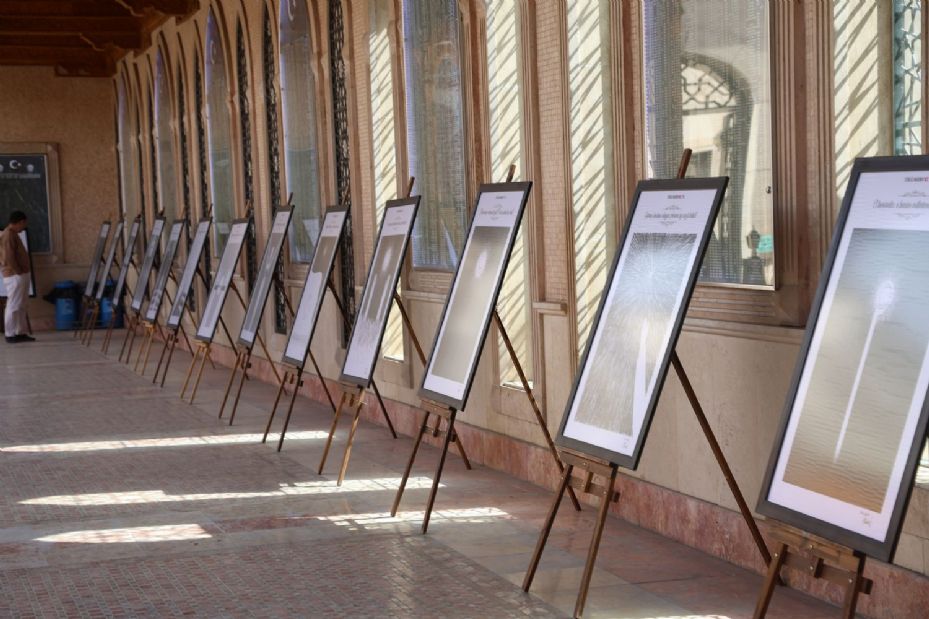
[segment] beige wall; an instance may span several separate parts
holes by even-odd
[[[118,185],[115,149],[114,85],[110,79],[56,77],[52,68],[0,66],[0,143],[53,143],[57,145],[60,186],[60,216],[62,231],[62,247],[54,248],[54,256],[36,258],[37,293],[41,296],[48,292],[56,281],[66,278],[84,282],[100,223],[105,218],[115,219],[118,215]],[[30,310],[34,328],[46,327],[55,310],[52,306],[39,298],[31,301]]]

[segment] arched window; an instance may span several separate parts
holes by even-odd
[[[154,112],[155,118],[155,142],[156,149],[159,208],[163,211],[168,224],[175,218],[177,211],[177,185],[175,157],[176,153],[173,127],[172,100],[169,77],[163,53],[160,49],[156,52]]]
[[[178,128],[181,155],[182,205],[184,216],[191,220],[191,199],[190,192],[191,178],[189,160],[189,137],[187,113],[186,97],[180,62],[177,66],[177,94]]]
[[[291,257],[294,262],[307,262],[311,260],[321,221],[321,200],[320,196],[317,125],[317,96],[316,79],[312,67],[313,58],[310,37],[310,26],[306,0],[282,0],[280,14],[280,61],[286,190],[293,195],[294,213],[290,238]]]
[[[246,206],[254,208],[254,203],[250,106],[249,99],[249,86],[246,44],[241,22],[237,20],[236,35],[236,64],[237,92],[242,155],[243,159],[243,196]],[[245,241],[246,259],[246,283],[250,293],[254,281],[257,269],[257,249],[255,227],[250,225]]]
[[[273,213],[282,204],[281,189],[278,119],[278,98],[276,86],[276,56],[273,41],[273,31],[274,23],[265,4],[263,14],[262,51],[262,62],[264,75],[265,123],[268,145],[269,193]],[[274,327],[276,333],[287,334],[287,320],[283,287],[275,286],[272,291],[274,300]],[[284,282],[283,254],[281,254],[275,267],[279,281]]]
[[[454,269],[457,263],[457,254],[463,246],[467,218],[463,88],[458,0],[403,0],[403,26],[406,97],[407,139],[410,174],[416,177],[417,187],[423,198],[412,240],[414,267],[448,270]]]
[[[118,125],[117,124],[122,214],[125,220],[130,221],[139,213],[138,194],[137,166],[135,162],[135,146],[133,120],[130,111],[129,97],[124,79],[118,78],[117,83]]]
[[[527,178],[528,161],[525,155],[523,129],[525,124],[522,67],[522,39],[519,0],[486,0],[486,51],[490,147],[491,156],[490,179],[501,180],[509,165],[515,163],[517,167],[516,180]],[[522,224],[522,232],[516,238],[498,303],[500,314],[512,344],[530,381],[532,377],[531,320],[531,300],[529,284],[528,233],[528,212]],[[502,340],[498,346],[499,354],[500,380],[502,384],[518,383],[519,377]]]
[[[150,168],[151,174],[150,178],[151,182],[150,203],[153,219],[158,216],[160,207],[157,155],[157,136],[155,127],[154,94],[150,90],[147,98],[148,106],[148,125]]]
[[[210,10],[207,21],[205,58],[206,114],[208,138],[210,193],[214,223],[215,251],[217,255],[222,253],[235,214],[234,199],[233,155],[231,137],[230,98],[230,90],[225,51],[218,21],[214,12]]]
[[[571,188],[573,216],[575,291],[579,353],[586,347],[588,334],[604,286],[612,252],[616,242],[613,135],[612,70],[610,0],[571,0],[567,10],[568,40],[568,67],[571,173]]]

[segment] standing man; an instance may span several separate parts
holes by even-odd
[[[9,223],[0,236],[0,271],[8,295],[4,319],[6,342],[13,343],[35,341],[28,333],[28,325],[25,306],[30,284],[30,262],[27,250],[19,237],[19,233],[27,228],[27,216],[21,211],[15,211],[10,214]]]

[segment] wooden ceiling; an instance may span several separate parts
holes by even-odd
[[[168,19],[174,17],[186,17],[198,9],[199,0],[0,0],[0,65],[53,66],[57,75],[68,76],[101,77],[114,75],[117,61],[130,51],[142,51],[152,43],[152,32]]]

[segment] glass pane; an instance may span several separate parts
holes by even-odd
[[[418,191],[423,196],[412,238],[414,267],[447,270],[454,270],[465,235],[467,213],[465,184],[466,180],[459,21],[457,0],[403,0],[403,26],[406,85],[408,153],[410,172],[416,179]]]
[[[487,68],[491,153],[491,178],[502,180],[507,169],[514,163],[518,166],[516,179],[526,179],[523,134],[524,121],[521,70],[521,39],[518,0],[491,0],[487,6]],[[528,223],[524,217],[521,233],[517,235],[498,303],[500,315],[521,364],[530,380],[532,364],[531,335],[531,301],[529,285],[527,240]],[[519,384],[518,374],[502,338],[498,346],[501,384]]]
[[[171,96],[164,59],[160,49],[156,56],[155,107],[156,140],[157,152],[159,191],[158,190],[159,206],[164,212],[167,227],[169,227],[177,212],[176,193],[175,151],[173,137]]]
[[[375,220],[379,226],[386,201],[396,197],[397,173],[394,96],[391,52],[388,32],[391,0],[371,0],[369,7],[370,24],[369,43],[373,157],[374,169],[374,194]],[[402,318],[396,306],[392,304],[380,352],[384,356],[401,362],[404,358]]]
[[[894,0],[893,28],[894,106],[894,155],[911,155],[923,153],[922,136],[922,89],[923,85],[922,64],[922,0]]]
[[[701,2],[670,0],[644,4],[647,166],[650,177],[665,178],[676,176],[683,147],[694,150],[687,176],[730,176],[730,182],[701,271],[701,282],[774,286],[771,99],[768,2],[764,0],[706,0]]]
[[[575,255],[575,283],[577,308],[578,352],[583,351],[600,296],[605,285],[610,256],[615,245],[615,200],[613,150],[609,0],[579,0],[569,4],[567,16],[568,24],[568,58],[570,113],[570,135]]]
[[[230,92],[224,50],[217,20],[211,10],[208,17],[207,28],[205,70],[206,92],[206,113],[209,149],[209,165],[211,198],[213,210],[214,224],[215,254],[221,255],[234,217],[234,191],[230,109]]]
[[[321,222],[321,204],[318,165],[318,149],[316,129],[316,83],[313,71],[307,7],[305,0],[286,0],[282,3],[280,19],[280,52],[282,109],[284,137],[284,157],[287,192],[293,194],[294,212],[290,237],[291,257],[293,261],[307,263],[311,261]]]

